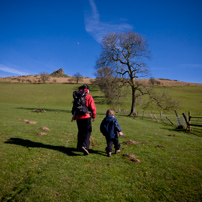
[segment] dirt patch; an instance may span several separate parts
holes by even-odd
[[[34,121],[28,121],[25,123],[32,124],[36,124],[38,122]]]
[[[123,144],[139,144],[139,143],[132,140],[128,140],[128,141],[123,142]]]
[[[38,136],[47,135],[47,133],[43,132],[41,132],[37,134]]]
[[[28,122],[30,120],[24,119],[20,120],[23,122]]]
[[[136,156],[132,154],[123,154],[122,156],[126,158],[132,159],[136,159]]]
[[[17,119],[17,120],[28,123],[29,124],[36,124],[38,122],[34,121],[30,121],[26,119]]]
[[[148,143],[144,142],[141,142],[141,144],[146,145]]]
[[[171,136],[175,137],[177,135],[173,134],[171,134],[167,136]]]
[[[66,142],[68,142],[72,139],[70,138],[68,138],[67,137]]]
[[[46,112],[44,109],[34,109],[33,112],[41,113]]]
[[[45,130],[50,131],[50,129],[46,127],[40,127],[40,130]]]
[[[136,163],[140,163],[142,162],[138,159],[132,159],[130,160]]]
[[[133,162],[137,163],[141,163],[142,162],[138,159],[137,159],[135,155],[131,154],[123,154],[122,156],[126,158],[128,158]]]
[[[164,148],[166,147],[162,145],[158,145],[155,147]]]
[[[17,120],[28,123],[29,124],[36,124],[38,122],[36,121],[30,121],[26,119],[17,119]]]

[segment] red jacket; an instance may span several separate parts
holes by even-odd
[[[86,101],[86,105],[91,113],[91,114],[89,113],[84,114],[86,115],[77,115],[75,116],[75,120],[79,119],[83,119],[90,118],[91,116],[92,113],[92,119],[93,118],[97,117],[96,116],[96,107],[92,96],[89,94],[88,93],[87,89],[85,89],[87,93],[87,95],[85,97]]]

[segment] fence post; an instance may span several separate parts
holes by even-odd
[[[190,130],[190,126],[187,118],[185,114],[186,113],[182,113],[183,116],[187,125],[186,132],[187,132],[189,128]]]
[[[190,132],[192,130],[191,125],[191,111],[189,111],[188,114],[188,126]]]
[[[176,116],[179,126],[181,126],[182,125],[179,119],[177,112],[175,111]]]

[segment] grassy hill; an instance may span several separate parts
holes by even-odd
[[[77,89],[79,85],[73,84],[38,84],[6,83],[2,82],[0,86],[0,161],[0,201],[125,201],[202,201],[202,135],[193,133],[186,133],[171,125],[147,119],[129,117],[124,114],[115,114],[126,136],[119,139],[122,146],[120,154],[114,154],[109,159],[105,153],[106,142],[99,130],[100,123],[104,117],[105,112],[110,106],[99,102],[104,97],[96,86],[91,85],[91,93],[95,100],[97,109],[97,116],[93,126],[90,155],[86,156],[76,151],[77,135],[77,127],[75,122],[71,123],[72,92]],[[181,87],[168,87],[168,92],[182,101],[182,107],[179,113],[190,110],[198,115],[202,110],[202,86],[183,86]],[[130,160],[126,155],[134,155],[141,163]],[[41,129],[46,126],[50,131]],[[41,109],[40,112],[34,109]]]

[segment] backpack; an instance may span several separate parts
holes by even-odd
[[[86,105],[86,101],[85,97],[87,93],[86,92],[85,90],[81,91],[74,91],[73,94],[74,102],[73,100],[72,115],[76,116],[74,115],[86,115],[84,114],[89,113],[89,111]]]

